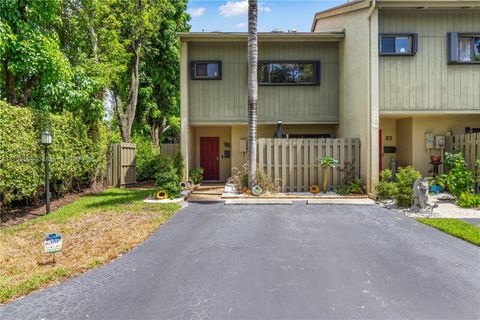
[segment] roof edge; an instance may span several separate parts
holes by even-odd
[[[473,9],[478,10],[480,9],[480,0],[376,0],[375,3],[376,8],[385,9],[422,9],[420,10],[429,9],[448,9],[469,10]],[[321,19],[352,12],[371,7],[373,0],[356,0],[318,12],[315,14],[310,31],[314,32],[317,21]]]
[[[316,25],[317,20],[333,16],[347,13],[363,9],[369,8],[371,0],[355,0],[324,10],[315,13],[311,28],[311,32],[314,32]]]
[[[318,41],[339,41],[345,38],[344,30],[333,30],[328,32],[277,32],[258,32],[258,39],[261,41],[311,41],[313,42]],[[240,41],[248,39],[248,32],[179,32],[177,35],[181,41]]]

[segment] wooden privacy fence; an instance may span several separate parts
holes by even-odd
[[[476,165],[476,160],[480,158],[480,133],[476,133],[472,134],[468,134],[456,135],[446,137],[446,152],[460,152],[463,154],[468,166],[469,170],[475,171]]]
[[[176,144],[161,144],[160,147],[160,151],[162,155],[165,155],[170,157],[173,158],[175,157],[179,150],[179,145],[178,143]]]
[[[107,186],[123,187],[129,185],[136,184],[136,145],[132,143],[120,143],[118,144],[111,144],[110,147],[109,161],[107,171]]]
[[[258,164],[283,192],[307,192],[312,184],[321,185],[323,172],[318,159],[325,156],[331,156],[339,161],[338,167],[329,169],[329,177],[328,184],[329,188],[335,188],[344,184],[344,180],[347,174],[348,167],[351,167],[353,176],[360,176],[360,139],[341,138],[335,139],[270,139],[262,138],[257,140],[257,154]]]

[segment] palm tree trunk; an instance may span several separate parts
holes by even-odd
[[[258,13],[257,0],[249,0],[248,15],[248,129],[249,133],[248,136],[248,183],[250,188],[252,188],[255,180],[256,170],[256,146],[257,124],[257,110],[258,88],[257,68],[258,58],[257,27],[257,17]]]

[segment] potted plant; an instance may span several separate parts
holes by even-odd
[[[323,188],[323,192],[326,193],[327,191],[327,185],[329,168],[335,168],[339,161],[330,156],[326,156],[324,157],[319,159],[320,166],[322,167],[323,178],[323,182],[322,184]]]
[[[447,180],[446,182],[447,176],[446,174],[441,174],[433,177],[429,177],[428,179],[429,187],[429,192],[437,194],[438,193],[442,192],[446,188]]]

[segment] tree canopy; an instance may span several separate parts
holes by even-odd
[[[189,15],[185,13],[187,0],[2,0],[0,6],[0,97],[11,104],[39,109],[55,113],[67,110],[79,115],[88,123],[101,121],[105,114],[106,100],[105,93],[112,95],[116,117],[113,121],[125,142],[130,140],[132,127],[140,133],[152,137],[154,144],[158,143],[161,133],[175,134],[174,128],[178,126],[179,54],[176,32],[188,30]]]

